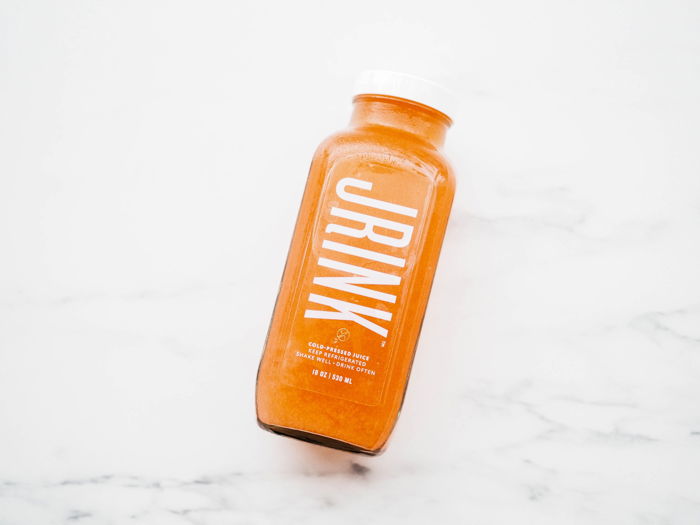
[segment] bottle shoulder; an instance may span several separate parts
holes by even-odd
[[[371,162],[390,165],[403,170],[420,173],[433,179],[436,184],[454,188],[455,184],[454,170],[445,155],[438,149],[417,137],[404,133],[390,132],[377,128],[348,128],[337,132],[324,139],[318,147],[313,159],[329,166],[339,161],[355,158],[360,162]]]

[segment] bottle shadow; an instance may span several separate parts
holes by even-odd
[[[299,468],[302,473],[319,477],[340,475],[357,478],[367,478],[371,473],[371,467],[367,465],[371,458],[361,454],[339,450],[311,443],[289,439],[295,457],[299,459]]]

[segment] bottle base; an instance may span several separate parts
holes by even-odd
[[[380,455],[384,449],[378,449],[374,450],[366,449],[348,442],[331,438],[318,434],[297,429],[279,426],[266,423],[258,419],[258,425],[263,429],[276,434],[319,445],[326,447],[345,451],[355,453],[373,456]]]

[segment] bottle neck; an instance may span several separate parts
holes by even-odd
[[[354,106],[350,124],[353,127],[380,126],[394,128],[415,135],[439,149],[444,143],[447,130],[451,124],[451,120],[446,116],[438,111],[418,103],[390,96],[362,94],[353,98]]]

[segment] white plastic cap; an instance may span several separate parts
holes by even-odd
[[[442,113],[451,119],[456,112],[457,100],[452,92],[436,83],[413,75],[383,70],[369,70],[361,73],[356,82],[353,96],[364,94],[371,94],[391,96],[413,101],[430,107]]]

